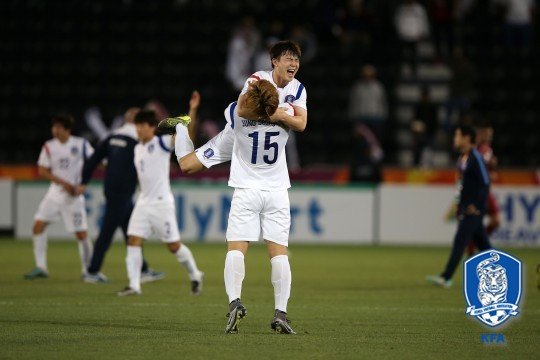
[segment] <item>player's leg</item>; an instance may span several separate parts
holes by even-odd
[[[275,309],[274,316],[271,323],[271,328],[278,332],[288,334],[296,334],[291,327],[287,318],[287,307],[291,289],[291,270],[288,255],[288,241],[290,226],[290,207],[287,189],[283,191],[265,193],[266,199],[264,209],[261,214],[261,225],[263,233],[263,237],[266,242],[271,264],[271,280],[274,290]]]
[[[123,236],[124,236],[124,241],[127,247],[128,241],[128,227],[130,218],[134,208],[133,200],[132,199],[132,195],[129,195],[129,198],[125,199],[125,207],[123,207],[124,211],[122,213],[122,219],[120,224]],[[142,265],[141,270],[144,273],[149,270],[149,266],[144,256],[144,251],[143,254],[143,261]],[[163,274],[164,277],[164,273]]]
[[[473,239],[475,231],[479,224],[481,225],[482,221],[482,217],[479,215],[468,215],[460,219],[450,256],[444,271],[442,272],[441,277],[447,281],[451,280],[458,266],[463,255],[464,250],[467,244]]]
[[[92,257],[93,247],[92,243],[88,236],[87,229],[87,220],[84,197],[83,195],[69,199],[64,205],[61,210],[62,216],[66,230],[71,233],[74,233],[78,241],[78,246],[81,263],[81,271],[84,278],[87,274],[87,270]]]
[[[242,286],[245,275],[245,270],[244,257],[247,252],[250,241],[258,241],[260,234],[260,211],[262,210],[263,200],[258,190],[246,189],[235,189],[232,200],[229,215],[226,236],[228,250],[226,256],[224,270],[224,280],[226,292],[229,300],[229,312],[227,315],[228,319],[225,331],[227,333],[234,333],[238,332],[238,324],[241,319],[246,316],[247,312],[241,301]]]
[[[46,254],[47,256],[47,239],[46,228],[49,223],[39,220],[35,220],[32,230],[33,234],[33,248],[35,264],[35,268],[31,271],[25,274],[24,277],[29,280],[40,278],[48,278],[48,272]]]
[[[192,285],[191,290],[193,295],[199,295],[202,290],[204,273],[198,269],[194,256],[188,247],[180,242],[180,233],[179,233],[174,204],[170,203],[155,207],[150,219],[154,230],[164,243],[166,243],[170,252],[174,254],[177,260],[187,271]]]
[[[41,202],[35,215],[32,231],[33,235],[33,248],[35,263],[35,268],[24,275],[25,279],[31,280],[38,278],[48,278],[47,255],[47,236],[46,229],[49,223],[53,221],[60,213],[60,204],[52,197],[47,195]]]
[[[143,238],[135,235],[130,235],[128,239],[127,253],[126,260],[126,267],[128,275],[129,281],[129,286],[126,287],[121,291],[116,294],[119,296],[139,295],[142,293],[141,288],[141,272],[142,254],[142,250]]]
[[[149,218],[152,209],[144,205],[136,204],[131,216],[128,227],[128,236],[126,262],[126,266],[129,282],[129,286],[125,287],[122,291],[118,292],[118,296],[137,295],[141,294],[141,276],[142,254],[142,247],[143,239],[148,238],[152,232],[152,227]]]

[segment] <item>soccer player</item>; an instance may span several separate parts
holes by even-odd
[[[155,129],[158,122],[154,111],[140,111],[135,117],[135,124],[140,142],[136,145],[134,159],[140,186],[140,194],[137,200],[128,225],[128,241],[126,263],[129,280],[129,286],[119,292],[117,296],[137,295],[141,294],[142,242],[153,233],[157,234],[188,272],[191,283],[191,292],[195,295],[201,294],[204,274],[198,269],[194,258],[188,247],[180,242],[173,195],[170,188],[169,172],[170,166],[171,136],[155,136]]]
[[[187,138],[187,129],[177,121],[170,121],[163,126],[170,129],[176,125],[176,136],[175,149],[182,171],[195,172],[212,163],[214,157],[227,161],[227,149],[231,144],[230,138],[231,128],[234,135],[229,186],[235,188],[229,218],[227,233],[228,252],[226,257],[224,274],[226,291],[229,298],[229,310],[226,333],[238,332],[238,322],[248,313],[240,300],[242,284],[245,273],[244,260],[250,241],[258,241],[261,229],[268,248],[272,269],[271,277],[274,288],[275,310],[270,328],[280,333],[295,334],[286,316],[291,284],[291,274],[287,251],[290,222],[290,208],[287,190],[290,184],[284,151],[289,129],[303,132],[307,123],[306,91],[303,85],[294,78],[299,68],[300,50],[297,44],[287,41],[277,43],[269,50],[274,70],[257,72],[248,79],[238,100],[230,105],[225,112],[230,129],[226,129],[195,153]],[[289,103],[290,107],[278,107],[278,103]]]
[[[87,274],[83,280],[88,283],[108,283],[108,278],[100,272],[106,254],[111,244],[116,228],[121,227],[127,244],[127,227],[133,207],[133,197],[137,184],[137,174],[134,164],[134,148],[138,142],[134,119],[135,115],[139,112],[140,108],[129,108],[124,115],[125,124],[116,130],[99,145],[94,153],[83,166],[82,184],[78,186],[77,191],[80,195],[84,192],[94,170],[106,159],[107,163],[104,182],[105,210],[103,221],[98,237],[94,245],[94,250]],[[151,269],[143,257],[141,283],[161,280],[165,274]]]
[[[80,183],[82,170],[84,161],[93,153],[93,148],[85,139],[71,135],[71,130],[75,122],[71,115],[63,114],[52,117],[52,131],[53,139],[49,140],[43,145],[38,161],[38,169],[40,176],[51,181],[50,188],[39,206],[33,226],[33,247],[36,267],[25,275],[25,279],[48,278],[48,271],[46,255],[47,247],[46,227],[61,214],[66,230],[74,233],[78,241],[82,275],[86,275],[87,269],[92,253],[92,244],[88,237],[87,230],[87,221],[84,196],[75,194],[75,188]]]
[[[485,214],[490,184],[489,175],[481,155],[477,150],[475,146],[476,134],[474,129],[468,125],[461,125],[455,130],[454,141],[454,146],[460,151],[461,155],[458,161],[458,168],[460,173],[459,196],[457,215],[459,221],[450,256],[445,269],[440,275],[427,277],[428,282],[448,289],[452,284],[452,277],[463,255],[465,248],[469,242],[473,240],[480,252],[492,248],[483,225],[482,220]]]

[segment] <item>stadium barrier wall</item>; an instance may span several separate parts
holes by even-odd
[[[291,215],[292,223],[290,237],[293,242],[371,244],[373,239],[373,216],[374,192],[373,187],[294,186],[290,191]],[[187,240],[220,242],[224,240],[233,190],[223,185],[186,185],[174,184],[172,188],[175,197],[177,216],[182,237]],[[15,233],[17,238],[27,238],[31,236],[33,217],[48,188],[48,184],[19,182],[16,187],[17,207]],[[92,184],[87,188],[86,201],[90,236],[96,237],[104,210],[104,198],[101,184]],[[52,224],[48,230],[50,237],[68,239],[73,237],[64,230],[63,224],[59,221]],[[115,237],[120,237],[119,230]]]
[[[450,207],[455,200],[456,192],[455,187],[442,185],[385,185],[380,185],[379,192],[380,211],[378,215],[380,225],[379,234],[381,244],[432,244],[451,245],[456,228],[456,220],[448,217]],[[540,186],[500,186],[494,185],[493,192],[499,203],[501,214],[501,226],[491,237],[494,245],[540,246]]]
[[[14,182],[9,179],[0,179],[0,230],[13,230],[13,216],[14,202],[13,196]]]
[[[290,190],[292,220],[291,241],[301,243],[402,244],[450,245],[456,229],[456,220],[447,217],[456,194],[455,187],[446,185],[413,185],[385,184],[378,187],[356,187],[296,185]],[[197,185],[175,184],[172,189],[175,196],[177,214],[182,237],[187,240],[220,242],[224,240],[232,193],[232,189],[222,185]],[[495,186],[494,191],[501,208],[501,228],[491,236],[495,245],[540,246],[540,186]],[[48,183],[20,182],[16,185],[16,198],[15,235],[20,238],[30,238],[34,213],[47,190]],[[97,235],[104,209],[104,200],[101,183],[91,183],[86,194],[89,230],[92,237]],[[60,221],[52,224],[49,230],[50,237],[69,239],[73,236],[66,233]]]

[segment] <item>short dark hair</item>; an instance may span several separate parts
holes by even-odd
[[[146,123],[153,127],[156,127],[158,123],[158,120],[155,112],[151,110],[140,110],[136,115],[134,119],[134,123],[137,124],[141,124]]]
[[[461,124],[457,126],[456,130],[460,130],[462,136],[469,136],[471,143],[473,143],[474,144],[476,140],[476,133],[475,129],[471,126],[466,124]]]
[[[74,123],[75,122],[73,116],[70,114],[64,113],[62,114],[58,114],[52,117],[51,122],[54,126],[54,124],[58,124],[68,130],[72,130]]]
[[[289,53],[301,59],[301,51],[300,46],[296,43],[287,39],[286,41],[280,41],[276,43],[271,47],[269,51],[271,60],[275,59],[279,59],[283,55]],[[272,63],[272,69],[274,66]]]

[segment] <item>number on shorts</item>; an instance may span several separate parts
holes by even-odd
[[[82,213],[78,212],[75,212],[73,215],[73,223],[75,227],[80,227],[82,224]]]
[[[67,169],[69,166],[70,162],[69,158],[60,158],[59,160],[60,164],[60,168],[63,169]]]
[[[164,225],[165,225],[165,233],[166,237],[169,237],[171,233],[171,226],[170,222],[166,221]]]

